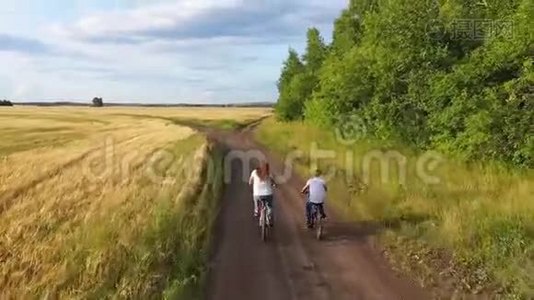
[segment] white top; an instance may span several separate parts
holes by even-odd
[[[253,196],[268,196],[273,195],[272,182],[272,180],[270,176],[265,180],[261,180],[256,170],[253,170],[250,176],[249,180],[249,184],[253,184]]]
[[[326,199],[326,183],[322,178],[318,177],[314,177],[310,179],[309,179],[306,184],[309,190],[309,201],[313,203],[318,203],[316,204],[324,203]]]

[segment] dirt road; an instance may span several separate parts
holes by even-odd
[[[327,209],[329,216],[325,240],[321,241],[315,240],[313,234],[304,227],[304,201],[298,191],[304,183],[303,179],[293,172],[289,181],[279,186],[275,194],[275,226],[270,240],[266,243],[262,242],[253,215],[253,206],[250,189],[242,176],[243,172],[241,163],[236,158],[231,165],[231,176],[228,181],[222,198],[221,211],[216,224],[214,250],[208,282],[207,299],[242,300],[329,299],[429,299],[430,295],[419,288],[413,283],[394,274],[372,244],[369,237],[370,231],[355,224],[345,223],[336,218],[335,212]],[[274,174],[283,174],[283,163],[253,141],[250,132],[212,132],[207,134],[227,150],[259,150],[267,156]]]

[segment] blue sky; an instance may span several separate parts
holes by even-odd
[[[276,82],[289,45],[300,51],[304,48],[306,29],[311,26],[319,27],[326,39],[330,39],[333,20],[346,5],[347,0],[107,0],[0,0],[0,97],[20,101],[48,101],[52,100],[87,101],[98,95],[111,102],[172,103],[178,102],[209,103],[272,101],[276,99]]]

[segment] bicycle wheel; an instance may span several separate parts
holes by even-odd
[[[264,208],[262,208],[260,216],[260,223],[261,237],[263,241],[265,241],[267,237],[267,233],[266,218],[266,213]]]
[[[316,228],[317,222],[316,223],[317,215],[317,208],[316,206],[312,204],[311,208],[310,219],[310,229],[312,229]]]
[[[314,212],[313,216],[314,226],[315,224],[316,236],[317,240],[320,240],[322,237],[323,231],[323,227],[322,216],[319,212],[319,207],[318,209],[317,205],[314,205],[314,209],[313,212]]]
[[[315,223],[316,223],[316,236],[317,240],[321,240],[323,232],[323,226],[321,216],[320,218],[319,214],[316,214],[317,216]]]

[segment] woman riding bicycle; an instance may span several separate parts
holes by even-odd
[[[249,185],[251,185],[253,189],[254,213],[254,217],[259,215],[258,207],[261,200],[266,207],[267,213],[267,220],[269,220],[269,225],[273,227],[273,187],[275,186],[275,182],[273,178],[270,173],[269,163],[265,162],[262,162],[259,167],[252,171],[249,180]]]

